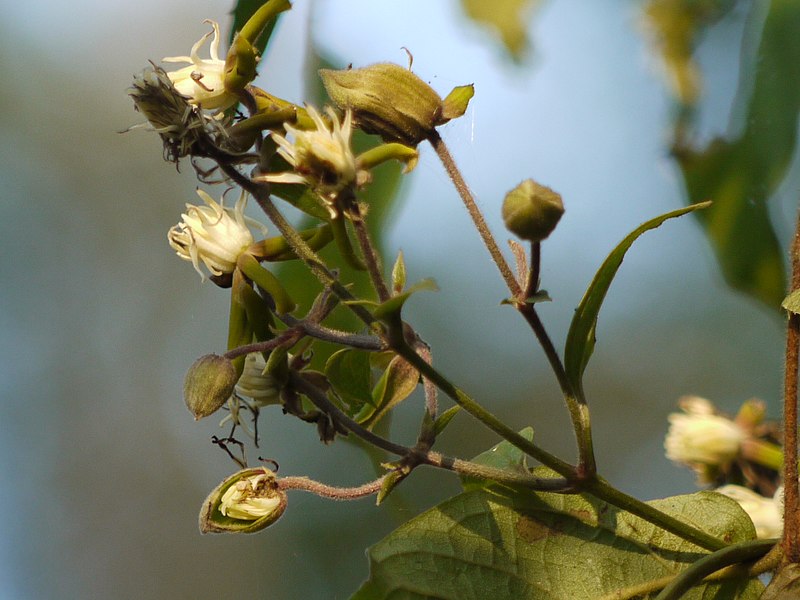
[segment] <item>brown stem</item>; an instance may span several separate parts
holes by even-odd
[[[390,298],[390,295],[382,273],[379,257],[371,240],[363,214],[358,204],[354,202],[354,206],[351,210],[352,217],[352,221],[361,252],[370,278],[380,301],[384,302]]]
[[[800,355],[800,315],[790,312],[788,321],[785,363],[784,400],[784,527],[782,542],[785,563],[800,563],[800,499],[798,495],[798,412],[797,402],[798,382],[798,359]],[[790,285],[790,293],[800,288],[800,217],[799,215],[790,256],[792,267],[792,275]]]
[[[429,136],[428,139],[444,166],[449,176],[453,182],[482,239],[513,297],[518,297],[522,291],[494,238],[468,187],[447,148],[438,133],[434,129]]]

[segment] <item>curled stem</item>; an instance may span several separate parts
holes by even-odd
[[[381,489],[387,475],[384,475],[376,480],[359,486],[351,487],[336,487],[324,484],[303,476],[296,476],[282,477],[277,479],[277,485],[282,490],[300,490],[312,493],[325,498],[342,501],[359,499],[371,495],[377,494]]]

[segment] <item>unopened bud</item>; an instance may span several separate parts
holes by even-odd
[[[547,238],[555,228],[564,212],[564,207],[560,194],[529,179],[524,181],[506,195],[502,209],[502,215],[507,229],[521,238],[533,242],[539,242]]]
[[[322,69],[319,73],[331,100],[343,110],[351,110],[358,125],[366,132],[378,134],[386,141],[394,141],[413,146],[428,137],[436,127],[459,115],[456,109],[444,103],[438,94],[421,79],[409,70],[393,63],[381,63],[358,69],[338,70]],[[454,104],[465,109],[469,97]]]
[[[210,415],[218,410],[230,397],[233,392],[238,379],[237,371],[232,361],[225,357],[213,354],[208,354],[196,360],[187,372],[184,384],[184,399],[187,406],[197,420]]]
[[[200,533],[254,533],[263,529],[278,520],[287,507],[287,498],[285,492],[279,488],[274,473],[263,467],[242,470],[227,478],[210,493],[203,505],[199,518]]]

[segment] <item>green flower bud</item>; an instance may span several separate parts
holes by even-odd
[[[215,354],[210,354],[197,359],[187,372],[184,384],[184,399],[187,406],[197,420],[210,415],[215,412],[230,398],[239,377],[233,362],[229,359]]]
[[[436,127],[459,115],[449,104],[445,106],[442,99],[430,86],[409,70],[392,63],[381,63],[358,69],[339,70],[321,69],[319,74],[332,101],[343,110],[351,109],[357,124],[366,132],[378,134],[386,141],[413,146],[428,137]],[[465,110],[468,99],[459,103]]]
[[[287,499],[285,492],[278,487],[274,473],[263,467],[245,469],[228,477],[211,492],[203,504],[199,518],[199,526],[201,533],[254,533],[263,529],[277,521],[286,509]]]
[[[503,203],[502,214],[507,229],[521,238],[533,242],[539,242],[545,239],[555,228],[564,212],[564,207],[560,194],[529,179],[524,181],[506,195]]]

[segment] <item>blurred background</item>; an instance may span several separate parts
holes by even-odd
[[[229,26],[231,1],[105,3],[13,2],[1,23],[0,165],[0,389],[3,521],[0,525],[0,598],[347,598],[369,573],[365,550],[401,523],[459,490],[456,478],[420,469],[379,509],[371,499],[339,505],[295,491],[281,521],[258,536],[204,536],[197,532],[197,512],[208,491],[237,467],[210,443],[218,418],[195,423],[181,401],[183,373],[198,355],[225,350],[228,296],[175,257],[166,242],[166,230],[179,220],[185,202],[195,202],[195,177],[187,162],[179,171],[162,160],[159,137],[147,132],[118,133],[141,121],[125,91],[135,72],[165,56],[184,54],[206,30],[205,17]],[[614,245],[642,221],[687,203],[683,173],[669,151],[692,98],[691,140],[696,148],[746,128],[752,82],[744,78],[748,48],[757,48],[771,3],[705,2],[718,12],[692,41],[700,88],[664,69],[676,54],[658,41],[655,14],[642,3],[619,0],[544,0],[519,13],[520,31],[506,31],[505,41],[463,1],[297,0],[276,31],[256,83],[279,96],[301,102],[309,46],[344,65],[391,61],[406,64],[405,46],[414,54],[414,71],[443,95],[456,85],[473,82],[477,92],[466,115],[441,130],[499,239],[506,239],[499,212],[504,193],[529,176],[562,193],[568,212],[544,247],[542,281],[554,301],[539,310],[560,350],[573,312],[594,272]],[[729,288],[697,218],[687,217],[669,223],[635,243],[610,291],[598,328],[598,344],[586,380],[601,473],[622,489],[646,499],[694,491],[693,475],[667,462],[662,451],[667,417],[682,394],[703,394],[729,413],[755,395],[778,417],[782,373],[783,319],[777,310]],[[431,148],[423,146],[420,166],[404,182],[386,242],[392,253],[403,249],[411,281],[433,276],[442,291],[414,296],[405,314],[432,346],[440,369],[518,430],[532,424],[540,444],[572,461],[573,437],[562,402],[543,355],[515,312],[499,304],[505,290]],[[307,475],[335,485],[355,485],[375,477],[370,461],[343,440],[324,448],[312,428],[273,409],[262,412],[260,455],[278,460],[282,474]],[[800,173],[795,156],[796,113],[784,165],[771,182],[769,213],[778,244],[785,249],[793,224]],[[440,440],[443,452],[472,457],[498,440],[461,414]],[[394,418],[392,434],[405,443],[414,439],[420,403],[411,399]]]

